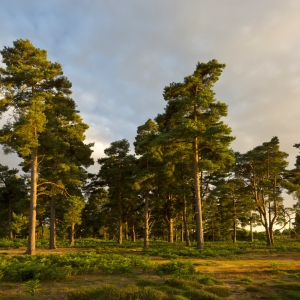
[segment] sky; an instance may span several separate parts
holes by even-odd
[[[173,82],[182,82],[184,78],[194,72],[197,62],[207,62],[213,58],[227,65],[214,88],[217,100],[224,102],[228,105],[228,115],[224,120],[232,129],[232,134],[237,138],[231,145],[235,151],[245,152],[265,142],[270,141],[273,136],[279,136],[281,150],[289,153],[290,168],[292,168],[298,151],[293,145],[300,142],[300,46],[300,0],[254,0],[250,1],[232,0],[154,0],[150,1],[132,0],[50,0],[0,0],[0,50],[5,46],[11,47],[16,39],[29,39],[35,47],[47,50],[49,60],[58,62],[63,66],[64,74],[72,83],[73,96],[84,122],[90,126],[86,134],[86,143],[95,142],[93,157],[97,159],[104,156],[103,150],[109,146],[111,142],[125,138],[132,144],[138,127],[163,112],[166,105],[162,95],[164,87]],[[18,161],[15,156],[5,156],[0,152],[0,164],[16,166]],[[96,173],[100,167],[96,164],[90,169]]]

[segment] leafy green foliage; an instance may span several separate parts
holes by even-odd
[[[28,281],[24,284],[23,285],[25,289],[25,291],[31,295],[32,296],[34,296],[40,287],[40,284],[38,279],[34,279],[36,280],[30,280]]]
[[[37,255],[33,257],[23,256],[16,256],[11,258],[0,256],[0,271],[3,272],[5,280],[17,281],[40,280],[61,280],[71,275],[82,274],[97,272],[101,272],[107,274],[125,274],[132,273],[134,269],[140,269],[144,270],[150,267],[151,263],[149,257],[128,256],[124,256],[117,254],[96,254],[96,252],[82,252],[80,253],[76,253],[61,255]]]
[[[195,274],[195,268],[193,264],[189,261],[171,260],[170,262],[162,264],[159,264],[156,268],[156,273],[161,276],[168,275],[182,276]]]

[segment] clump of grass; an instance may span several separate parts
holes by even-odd
[[[155,286],[153,287],[160,285],[155,281],[147,279],[143,279],[138,281],[137,281],[136,285],[140,287],[153,286]]]
[[[240,279],[239,283],[243,284],[247,284],[245,285],[249,284],[253,283],[253,282],[252,278],[248,277],[244,277]]]
[[[299,300],[300,298],[300,292],[298,291],[286,291],[284,295],[284,296],[286,299]]]
[[[86,289],[72,292],[68,293],[68,300],[76,300],[97,299],[116,300],[114,299],[123,300],[165,300],[169,299],[167,294],[159,290],[157,290],[151,287],[140,288],[135,285],[129,285],[123,288],[119,288],[109,285],[104,286],[104,287],[96,289]]]
[[[262,297],[262,299],[269,300],[282,300],[281,296],[280,298],[279,295],[272,295],[270,296]]]
[[[180,295],[174,295],[172,298],[172,300],[189,300],[189,298],[184,297],[186,296]]]
[[[202,277],[198,278],[198,282],[202,284],[207,286],[222,285],[223,283],[222,281],[215,278],[213,274],[208,274],[210,275],[200,276]]]
[[[184,296],[191,300],[221,300],[222,298],[209,292],[202,290],[194,289],[193,289],[186,291],[184,294]]]
[[[278,284],[274,285],[276,288],[285,290],[289,290],[298,291],[300,292],[300,283],[280,283],[282,284]]]
[[[254,286],[250,286],[246,288],[246,291],[249,292],[257,293],[261,292],[261,289],[258,288]]]
[[[166,284],[172,287],[177,288],[184,290],[188,290],[192,288],[201,289],[202,289],[202,285],[200,284],[196,281],[181,279],[170,279],[165,281]]]
[[[213,287],[209,287],[205,288],[205,290],[211,293],[220,297],[225,298],[231,296],[232,294],[228,288],[224,287],[215,286]]]

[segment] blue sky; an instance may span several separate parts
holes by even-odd
[[[192,74],[198,61],[206,62],[214,58],[227,65],[219,81],[215,86],[216,98],[229,105],[229,115],[224,121],[232,128],[232,132],[236,139],[232,145],[235,151],[245,152],[269,140],[275,135],[279,137],[282,150],[289,153],[290,168],[294,164],[297,151],[292,145],[300,142],[298,130],[300,126],[299,110],[300,106],[300,0],[254,0],[250,1],[230,0],[166,0],[162,1],[118,0],[111,1],[93,0],[45,0],[41,1],[29,0],[0,0],[0,48],[11,45],[15,39],[30,39],[35,46],[47,50],[49,59],[61,63],[65,74],[73,84],[73,97],[84,120],[90,127],[87,133],[87,142],[95,142],[94,159],[104,156],[103,151],[112,142],[126,137],[132,145],[138,126],[143,124],[149,118],[155,118],[158,113],[162,113],[166,104],[162,96],[163,88],[173,82],[181,82],[185,76]],[[0,164],[16,165],[15,158],[0,154]],[[92,169],[95,173],[99,167],[95,165]]]

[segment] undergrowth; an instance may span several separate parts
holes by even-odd
[[[3,275],[3,280],[12,281],[47,280],[51,280],[56,281],[64,279],[71,275],[84,274],[97,272],[101,272],[105,274],[127,274],[132,272],[137,269],[145,270],[151,266],[151,262],[149,256],[124,256],[117,254],[98,254],[95,252],[81,252],[62,255],[47,255],[25,256],[16,256],[12,257],[0,256],[0,271]]]

